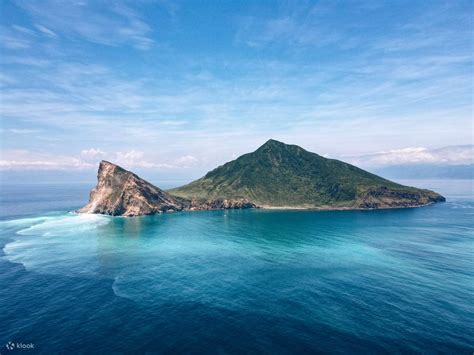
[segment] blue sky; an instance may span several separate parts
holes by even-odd
[[[319,154],[356,162],[362,165],[423,161],[464,163],[472,161],[473,59],[473,6],[471,1],[214,1],[169,2],[165,1],[45,1],[2,1],[0,31],[1,145],[0,170],[7,171],[64,170],[93,172],[99,159],[107,159],[136,170],[151,170],[165,176],[196,177],[217,165],[253,150],[270,138],[300,145]],[[439,158],[438,147],[456,146]]]

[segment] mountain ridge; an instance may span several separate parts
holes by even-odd
[[[413,207],[444,199],[432,191],[404,186],[375,175],[350,164],[338,160],[325,158],[315,153],[309,152],[296,145],[290,145],[271,139],[252,153],[248,153],[209,172],[205,176],[186,185],[167,191],[173,195],[188,198],[246,198],[263,207],[269,207],[334,208],[372,208]]]

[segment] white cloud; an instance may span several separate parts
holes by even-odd
[[[119,152],[115,153],[115,158],[110,162],[112,162],[121,166],[128,169],[139,168],[148,168],[146,169],[155,168],[164,168],[166,169],[179,168],[180,166],[171,163],[163,162],[151,161],[145,158],[144,152],[135,150],[131,150],[127,152]]]
[[[127,152],[116,152],[115,158],[113,162],[124,167],[128,168],[135,167],[139,167],[150,168],[154,166],[154,164],[144,160],[144,152],[132,150]]]
[[[81,154],[81,157],[87,160],[91,160],[98,159],[105,156],[106,154],[106,153],[99,149],[91,148],[90,149],[82,150],[80,156]]]
[[[2,151],[2,155],[0,161],[0,170],[77,170],[91,168],[95,165],[85,161],[77,157],[71,156],[62,156],[32,152],[24,150],[11,150],[7,151]]]
[[[191,155],[187,155],[180,157],[174,161],[174,165],[181,167],[189,167],[197,163],[199,160],[195,157]]]
[[[0,170],[76,170],[96,168],[100,160],[107,159],[126,168],[142,167],[143,168],[162,167],[162,165],[148,162],[144,159],[144,153],[133,150],[124,153],[120,152],[109,154],[97,148],[83,149],[78,155],[55,155],[47,153],[41,153],[24,150],[12,150],[2,151],[2,156],[0,162]]]
[[[424,147],[411,147],[378,152],[374,153],[357,156],[343,156],[342,160],[350,162],[356,165],[367,166],[385,166],[396,165],[419,164],[438,164],[449,165],[474,164],[474,145],[464,145],[462,146],[452,146],[435,149],[431,149]]]

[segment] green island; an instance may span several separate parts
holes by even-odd
[[[111,163],[103,161],[99,168],[97,187],[92,191],[89,203],[78,212],[133,216],[187,210],[200,210],[232,208],[314,209],[319,210],[374,209],[418,207],[445,201],[444,197],[433,191],[406,186],[393,182],[368,172],[353,165],[334,159],[329,159],[308,151],[296,145],[290,145],[271,139],[252,153],[245,154],[209,172],[205,176],[186,185],[166,191],[160,189],[130,172]]]

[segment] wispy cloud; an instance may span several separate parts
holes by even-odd
[[[260,16],[249,16],[241,18],[239,22],[239,28],[234,39],[237,44],[242,44],[259,49],[270,46],[271,47],[280,48],[290,45],[293,51],[298,51],[307,46],[315,48],[330,45],[336,45],[342,48],[354,47],[356,37],[351,34],[351,24],[343,21],[334,24],[334,18],[328,15],[333,12],[338,10],[336,4],[332,4],[328,2],[320,2],[316,4],[312,3],[301,2],[290,6],[281,6],[277,14],[264,18]]]
[[[5,29],[0,29],[0,42],[2,46],[8,49],[11,49],[16,50],[29,48],[31,44],[31,41],[23,36],[16,35],[4,30]]]
[[[19,6],[23,7],[33,18],[39,22],[36,26],[38,30],[50,37],[57,37],[59,33],[68,36],[77,36],[94,43],[111,46],[116,46],[122,44],[129,44],[139,49],[146,50],[152,46],[154,41],[150,36],[151,28],[135,10],[123,4],[104,2],[87,1],[67,2],[52,0],[37,2],[18,2]],[[46,23],[47,27],[39,23]]]
[[[57,38],[58,36],[57,34],[48,28],[40,24],[35,24],[35,26],[39,31],[48,36],[53,38]]]
[[[11,84],[15,84],[17,81],[17,80],[9,75],[0,72],[0,85],[2,86]]]
[[[20,55],[7,55],[0,58],[0,63],[3,65],[11,65],[9,64],[17,65],[21,65],[35,67],[46,67],[51,65],[51,61],[47,59],[30,56]]]

